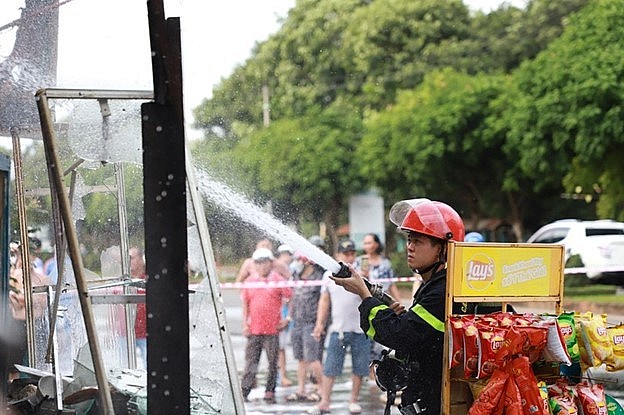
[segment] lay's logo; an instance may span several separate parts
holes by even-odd
[[[483,253],[479,253],[472,256],[465,264],[464,272],[466,284],[471,288],[477,290],[484,290],[491,286],[495,279],[495,264],[493,259]]]
[[[616,345],[624,344],[624,334],[619,334],[621,335],[614,335],[612,338],[613,344]]]
[[[596,328],[596,331],[599,336],[607,336],[607,331],[605,327],[600,327],[600,326]]]
[[[562,335],[567,337],[572,335],[573,334],[573,330],[571,326],[563,325],[560,326],[560,331]]]
[[[468,262],[468,266],[467,279],[474,281],[489,281],[493,279],[494,275],[494,264],[490,262],[483,262],[476,260],[472,260]]]

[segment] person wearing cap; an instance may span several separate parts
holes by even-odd
[[[395,356],[404,362],[402,368],[408,377],[399,407],[402,414],[439,414],[441,406],[441,389],[445,324],[446,268],[448,241],[463,241],[465,231],[462,219],[453,208],[444,203],[427,199],[412,199],[395,203],[390,212],[390,220],[407,234],[407,262],[410,268],[422,276],[423,283],[416,293],[411,306],[407,309],[397,301],[388,306],[372,296],[359,273],[353,267],[349,278],[331,277],[334,282],[360,297],[361,301],[359,308],[361,328],[369,337],[385,346],[395,350]],[[454,307],[453,313],[469,313],[465,304],[462,308]],[[386,413],[390,412],[390,400],[386,405]]]
[[[311,414],[320,414],[329,412],[331,401],[331,394],[336,377],[342,374],[345,360],[346,352],[350,350],[352,365],[352,385],[348,408],[350,413],[355,414],[361,413],[362,409],[358,403],[362,380],[369,372],[369,357],[371,341],[359,326],[359,317],[358,306],[361,301],[360,297],[339,287],[326,275],[322,286],[313,336],[320,340],[327,330],[328,339],[321,386],[321,401],[307,412]],[[336,260],[345,264],[353,264],[356,258],[356,249],[355,244],[352,240],[346,239],[339,243],[335,256]],[[326,326],[331,316],[331,325]]]
[[[254,385],[262,350],[265,350],[268,362],[268,371],[265,388],[264,400],[269,403],[275,403],[275,393],[278,368],[279,332],[287,326],[288,320],[282,318],[281,309],[283,302],[291,297],[291,289],[285,286],[285,278],[272,270],[274,259],[272,251],[267,248],[260,248],[255,250],[252,256],[255,266],[255,273],[247,278],[248,287],[241,289],[242,313],[242,334],[247,337],[247,343],[245,351],[245,366],[241,382],[242,395],[246,401],[250,392]]]
[[[255,263],[252,258],[246,258],[243,262],[236,277],[235,282],[240,283],[244,282],[249,276],[256,272],[255,267]],[[273,261],[274,270],[288,280],[291,276],[291,273],[287,266],[286,266],[280,261]],[[269,239],[263,238],[256,243],[255,249],[264,248],[268,249],[272,251],[274,249],[273,244]]]

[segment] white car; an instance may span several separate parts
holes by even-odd
[[[559,220],[542,227],[529,237],[527,243],[555,243],[565,245],[565,261],[578,254],[581,264],[575,264],[576,268],[567,270],[566,273],[579,273],[586,274],[589,279],[607,282],[613,282],[620,285],[624,284],[624,223],[610,220],[582,221],[578,220]]]

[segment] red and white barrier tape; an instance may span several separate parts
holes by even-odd
[[[315,286],[320,286],[325,284],[325,281],[321,280],[285,280],[281,281],[268,281],[264,282],[260,281],[246,282],[227,282],[218,284],[223,289],[262,288],[287,288],[285,287],[293,288]],[[375,279],[374,282],[410,282],[416,280],[416,277],[398,277],[394,278]]]

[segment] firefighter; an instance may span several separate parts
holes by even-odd
[[[391,208],[390,219],[407,236],[407,262],[410,268],[422,277],[423,283],[415,294],[411,307],[407,310],[398,301],[388,306],[372,296],[360,275],[352,268],[350,278],[331,278],[339,285],[362,298],[359,308],[361,328],[370,338],[395,351],[391,365],[379,366],[384,368],[380,386],[388,389],[402,390],[400,409],[402,414],[440,414],[445,320],[445,310],[447,243],[451,241],[462,241],[465,233],[464,225],[458,213],[445,203],[423,199],[412,199],[398,202]],[[403,378],[405,384],[382,385],[385,381],[395,382]],[[467,311],[465,307],[453,311],[458,313]],[[385,413],[390,413],[388,404]]]

